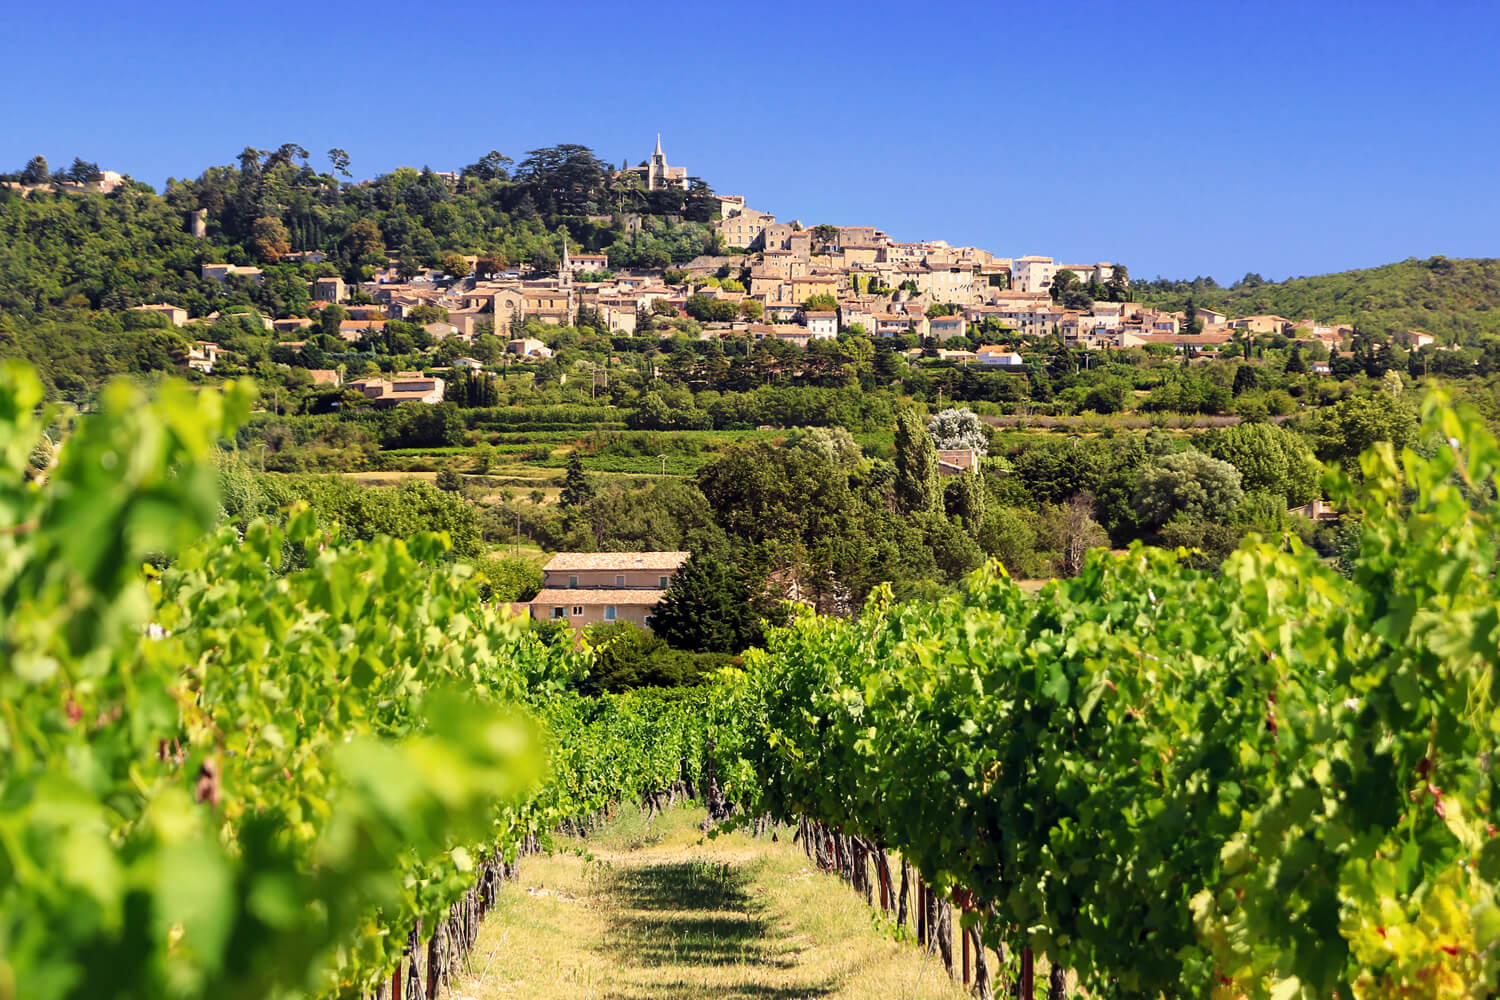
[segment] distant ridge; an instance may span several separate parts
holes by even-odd
[[[1394,334],[1416,329],[1430,333],[1445,343],[1472,344],[1485,334],[1500,334],[1500,258],[1453,259],[1438,256],[1367,268],[1258,284],[1251,275],[1227,289],[1200,279],[1190,282],[1158,281],[1137,283],[1137,298],[1152,304],[1182,309],[1190,295],[1195,305],[1225,312],[1230,318],[1271,313],[1296,320],[1306,318],[1333,323],[1352,323],[1372,333]]]

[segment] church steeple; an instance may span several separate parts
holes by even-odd
[[[655,154],[658,158],[663,155],[661,144],[661,135],[658,131],[656,143]]]
[[[560,287],[571,287],[573,274],[571,270],[568,246],[568,237],[565,231],[562,237],[562,252],[558,275]]]

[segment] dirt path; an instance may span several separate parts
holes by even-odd
[[[632,810],[587,840],[564,840],[555,856],[524,859],[519,881],[509,886],[483,927],[474,954],[474,974],[456,979],[453,997],[474,1000],[508,997],[631,1000],[792,1000],[796,998],[887,998],[956,1000],[964,995],[937,963],[903,940],[839,880],[807,868],[803,854],[786,842],[740,835],[705,838],[696,827],[702,813],[683,809],[647,822]]]

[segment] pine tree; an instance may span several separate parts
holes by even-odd
[[[707,555],[695,553],[677,574],[650,618],[651,630],[674,648],[703,652],[738,653],[763,641],[762,616],[741,574],[725,564]]]
[[[904,511],[910,512],[939,510],[942,494],[939,483],[938,457],[925,423],[912,407],[903,407],[897,417],[895,440],[897,473],[896,486],[897,499]]]
[[[563,487],[559,500],[560,507],[564,509],[573,509],[585,506],[594,498],[594,491],[585,474],[580,451],[574,450],[570,455]]]

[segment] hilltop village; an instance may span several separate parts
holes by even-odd
[[[952,246],[942,240],[902,242],[876,226],[805,224],[748,206],[743,196],[710,194],[713,251],[674,265],[640,266],[559,236],[554,260],[540,266],[477,255],[448,255],[442,268],[389,256],[360,283],[330,274],[310,280],[308,315],[265,319],[268,328],[286,335],[279,346],[301,348],[298,332],[319,326],[319,310],[339,305],[338,335],[352,345],[380,334],[386,322],[420,320],[433,341],[471,342],[482,333],[501,336],[517,360],[551,355],[539,328],[587,324],[615,336],[633,337],[663,318],[693,319],[698,337],[768,339],[802,347],[846,333],[935,344],[937,360],[1020,370],[1022,339],[1053,337],[1067,347],[1090,350],[1158,345],[1170,351],[1212,354],[1241,332],[1301,339],[1335,353],[1353,329],[1268,315],[1232,319],[1211,310],[1168,311],[1133,302],[1126,266],[1107,262],[1073,264],[1038,255],[1007,257],[973,246]],[[659,138],[648,160],[613,173],[611,180],[650,194],[702,187],[683,166],[669,165]],[[442,400],[441,381],[411,371],[350,386],[383,403]],[[200,277],[219,283],[263,281],[262,266],[216,262],[201,264]],[[220,345],[198,340],[186,363],[206,373],[212,370]],[[167,315],[179,328],[188,322],[188,310],[166,301],[134,307]],[[287,248],[276,263],[321,264],[327,253]],[[642,215],[625,213],[626,231],[640,232]],[[461,174],[437,172],[432,176],[456,186]],[[314,370],[315,380],[332,381],[335,372]],[[1412,347],[1423,347],[1425,334],[1414,333]],[[193,221],[201,235],[203,211]]]

